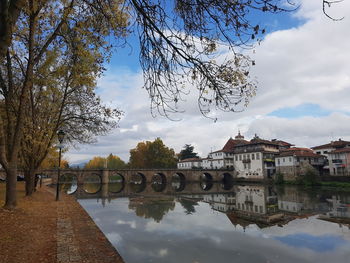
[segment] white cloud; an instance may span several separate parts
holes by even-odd
[[[108,136],[100,137],[97,144],[82,147],[78,150],[72,150],[67,155],[72,163],[98,155],[117,154],[127,161],[129,150],[135,147],[139,141],[152,140],[158,137],[162,138],[165,144],[179,152],[184,144],[193,144],[202,157],[212,150],[221,148],[228,138],[235,135],[239,129],[250,138],[256,133],[267,139],[280,138],[301,146],[312,146],[325,143],[340,137],[350,139],[350,116],[345,113],[350,111],[350,62],[350,35],[348,31],[350,24],[350,1],[345,1],[334,6],[329,13],[335,17],[346,16],[341,22],[334,22],[323,15],[320,0],[304,0],[299,10],[293,16],[297,19],[301,19],[304,23],[294,28],[274,32],[266,36],[261,45],[256,47],[254,57],[256,65],[251,72],[258,78],[258,92],[244,113],[220,113],[218,122],[214,123],[200,115],[197,106],[195,89],[187,98],[182,106],[187,111],[180,115],[181,121],[173,122],[161,117],[153,118],[150,113],[148,93],[142,87],[142,72],[135,73],[113,66],[99,82],[99,93],[104,101],[125,111],[125,115],[120,123],[120,127]],[[323,117],[303,117],[295,119],[279,118],[266,115],[276,110],[286,107],[293,107],[305,103],[315,104],[334,113]]]

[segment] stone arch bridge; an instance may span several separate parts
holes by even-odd
[[[217,182],[234,179],[237,178],[237,174],[232,170],[189,170],[167,169],[122,169],[118,170],[110,169],[61,169],[60,173],[61,177],[68,175],[75,175],[78,184],[82,184],[89,178],[98,176],[101,183],[110,183],[110,178],[116,175],[120,176],[124,182],[135,182],[150,183],[155,181],[165,183],[170,182],[175,179],[184,180],[187,182],[198,182],[204,179],[208,181]],[[39,172],[52,178],[52,183],[57,184],[57,176],[58,172],[57,169],[52,169],[48,170],[43,170]]]

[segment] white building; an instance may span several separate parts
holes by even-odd
[[[223,194],[215,194],[205,195],[203,201],[211,205],[212,209],[222,212],[227,212],[232,211],[235,209],[235,205],[236,201],[235,196],[233,193],[227,193]]]
[[[234,150],[237,145],[240,145],[248,143],[244,138],[239,132],[237,136],[235,136],[235,139],[230,138],[226,143],[222,149],[217,151],[211,152],[208,157],[209,158],[203,159],[203,168],[206,169],[234,169]]]
[[[280,143],[261,139],[256,136],[248,143],[236,146],[234,152],[234,167],[236,172],[238,173],[238,177],[242,177],[246,178],[257,179],[270,178],[275,172],[275,155],[279,153],[279,144]]]
[[[329,162],[329,169],[330,175],[339,176],[350,176],[350,147],[346,148],[343,148],[332,151],[328,154]]]
[[[320,154],[326,156],[327,160],[327,162],[324,167],[324,169],[328,171],[329,169],[329,173],[334,175],[334,165],[329,164],[331,163],[330,157],[331,158],[329,154],[334,151],[340,149],[345,148],[349,148],[350,146],[350,142],[348,141],[344,141],[341,139],[340,139],[336,141],[331,141],[330,143],[318,146],[316,146],[311,148],[316,154]],[[332,166],[333,171],[331,171],[330,166]]]
[[[294,147],[288,149],[282,150],[275,158],[276,171],[283,174],[285,179],[292,180],[296,179],[298,175],[304,174],[308,168],[315,168],[319,172],[320,172],[325,163],[325,156],[318,154],[314,153],[311,149],[305,148],[300,148]]]
[[[180,169],[197,169],[202,168],[202,159],[200,158],[187,158],[189,159],[180,160],[177,164],[177,168]]]

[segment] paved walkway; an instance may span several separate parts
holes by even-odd
[[[89,216],[76,200],[71,196],[62,194],[59,202],[55,202],[55,190],[46,186],[42,186],[32,197],[20,197],[18,209],[9,212],[0,208],[0,263],[17,263],[21,262],[32,263],[44,262],[73,263],[124,263],[122,258]],[[0,205],[3,203],[0,196]]]

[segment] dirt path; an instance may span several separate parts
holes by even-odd
[[[0,263],[11,263],[26,262],[30,263],[49,262],[69,263],[78,262],[94,263],[100,262],[107,263],[111,262],[118,263],[123,261],[117,252],[94,223],[85,211],[73,197],[65,195],[61,195],[61,201],[57,202],[54,201],[54,189],[44,186],[40,189],[31,197],[24,197],[24,183],[18,183],[19,195],[19,203],[18,208],[14,211],[6,211],[0,207]],[[3,192],[4,184],[0,184],[0,206],[3,206]]]

